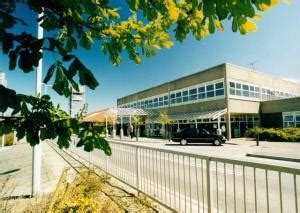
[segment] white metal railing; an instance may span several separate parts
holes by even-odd
[[[102,151],[96,151],[88,153],[74,147],[70,149],[88,160],[92,163],[99,166],[108,173],[118,179],[153,198],[167,206],[180,212],[295,212],[299,212],[300,185],[298,184],[300,180],[300,169],[237,160],[233,160],[194,154],[184,153],[163,149],[118,142],[110,142],[112,152],[112,156],[108,157],[104,155]]]

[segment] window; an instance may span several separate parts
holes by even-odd
[[[190,89],[189,92],[189,99],[190,101],[198,99],[197,98],[197,89],[196,88],[194,89]]]
[[[177,92],[176,95],[176,103],[181,103],[182,101],[182,93],[181,92]]]
[[[164,106],[167,106],[169,104],[168,97],[169,96],[164,96]]]
[[[170,95],[170,98],[171,104],[175,104],[176,103],[175,94],[174,93]]]
[[[161,107],[163,106],[163,97],[159,97],[158,100],[158,106]]]
[[[220,82],[218,83],[215,84],[216,89],[223,89],[223,82]]]
[[[224,95],[224,89],[219,89],[221,90],[216,90],[216,96],[220,96]]]
[[[188,100],[188,91],[186,90],[187,91],[183,91],[182,94],[182,100],[183,102],[187,102]]]
[[[198,90],[198,99],[205,99],[206,98],[205,87],[203,86],[201,87],[199,87]]]
[[[243,83],[242,89],[243,87],[243,96],[248,97],[249,97],[250,93],[249,92],[249,86],[244,84]]]
[[[214,89],[214,84],[210,84],[212,85],[207,85],[206,88],[207,93],[205,94],[207,94],[207,98],[210,98],[215,96]]]
[[[223,82],[219,82],[215,84],[216,92],[216,96],[220,96],[224,95],[224,87]]]
[[[153,107],[156,108],[158,107],[158,98],[154,98],[153,101]]]

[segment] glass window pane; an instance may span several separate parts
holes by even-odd
[[[207,98],[214,97],[214,91],[210,91],[208,92],[207,93]]]
[[[206,91],[210,91],[214,90],[214,85],[212,83],[211,85],[207,85],[206,87]]]
[[[234,88],[230,88],[230,93],[231,95],[235,95],[235,89]]]
[[[243,90],[249,90],[249,86],[244,84],[243,85]]]
[[[188,91],[183,91],[182,94],[182,96],[187,96],[188,95]]]
[[[205,92],[205,87],[203,86],[204,87],[199,87],[198,89],[198,93],[202,93]]]
[[[181,103],[182,102],[182,98],[181,97],[177,97],[179,98],[176,98],[176,103]]]
[[[294,118],[292,115],[287,115],[289,116],[284,116],[284,121],[287,122],[292,122]]]
[[[181,92],[177,92],[179,93],[176,93],[176,97],[181,97]]]
[[[197,89],[193,89],[189,90],[189,92],[190,96],[192,94],[196,94],[197,93]]]
[[[220,96],[224,95],[224,89],[219,89],[221,90],[216,90],[216,96]]]
[[[197,94],[193,94],[195,95],[190,95],[189,98],[190,102],[192,100],[196,100],[197,98]]]
[[[259,92],[259,87],[255,87],[255,92]]]
[[[175,98],[175,94],[174,93],[169,96],[172,98],[170,99]]]
[[[219,89],[223,88],[223,82],[218,82],[220,83],[216,83],[215,87],[217,88],[215,89]]]
[[[159,97],[159,101],[163,101],[163,97]]]
[[[241,89],[241,84],[240,83],[236,83],[236,88]]]
[[[154,98],[154,102],[158,102],[158,98]]]
[[[206,97],[206,93],[202,93],[198,94],[198,99],[205,99]]]
[[[168,100],[168,96],[164,96],[164,100]]]
[[[230,87],[235,88],[235,83],[234,82],[230,82]]]
[[[300,122],[300,115],[296,115],[296,122]]]
[[[169,103],[167,99],[165,102],[164,100],[164,106],[168,105]]]
[[[250,91],[254,91],[254,86],[250,86]]]
[[[248,97],[249,97],[249,91],[245,90],[243,92],[243,96]]]
[[[186,96],[182,98],[183,102],[189,101],[188,100],[188,96]]]

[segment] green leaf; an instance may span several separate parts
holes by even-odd
[[[14,46],[13,41],[14,37],[13,34],[9,33],[5,33],[2,38],[2,50],[4,54],[7,54],[11,48],[12,49]]]
[[[70,94],[70,88],[68,86],[68,82],[66,77],[61,66],[57,66],[56,73],[56,77],[55,81],[53,85],[53,89],[60,95],[65,95],[63,96],[68,97]]]
[[[210,16],[209,19],[209,29],[208,27],[210,34],[213,34],[215,32],[215,28],[214,21],[212,16]]]
[[[14,70],[16,66],[17,58],[18,56],[16,51],[10,51],[9,56],[9,70]]]
[[[52,64],[48,70],[46,77],[45,77],[43,82],[46,84],[47,84],[52,77],[54,73],[56,66],[57,68],[57,63],[53,64]]]
[[[19,55],[20,55],[18,63],[19,68],[23,70],[26,74],[27,73],[31,71],[33,71],[33,67],[32,56],[29,51],[30,50],[23,50],[21,51],[20,51]]]

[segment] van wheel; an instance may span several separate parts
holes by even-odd
[[[180,144],[184,146],[187,145],[187,140],[185,139],[181,139]]]
[[[220,140],[217,139],[213,141],[213,145],[218,146],[220,146],[222,144]]]

